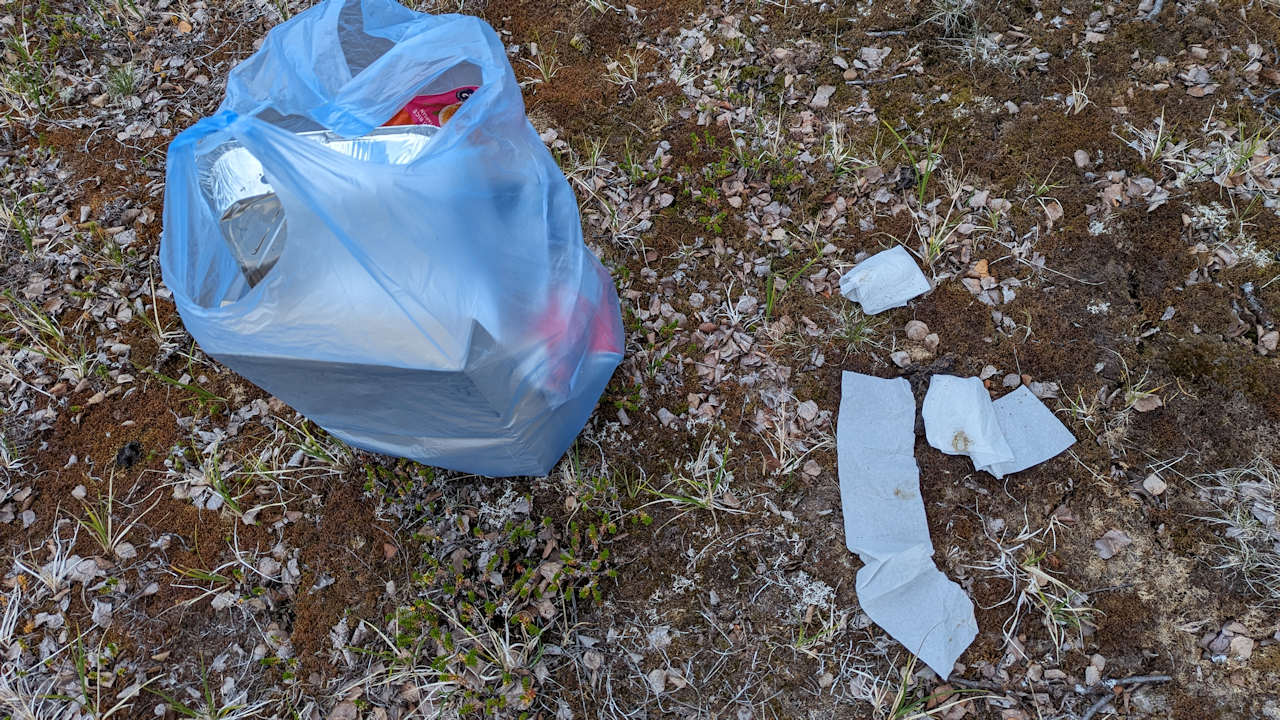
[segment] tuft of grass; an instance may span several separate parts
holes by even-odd
[[[821,258],[821,247],[815,247],[815,252],[804,264],[784,281],[782,275],[769,275],[765,290],[765,298],[766,304],[764,317],[766,321],[772,318],[775,306],[787,292],[792,288],[795,283],[815,262]],[[781,282],[781,289],[777,288]]]
[[[1167,161],[1170,153],[1177,145],[1174,140],[1165,117],[1165,111],[1162,107],[1161,115],[1153,121],[1153,129],[1140,129],[1131,125],[1127,125],[1128,138],[1113,132],[1115,136],[1138,154],[1145,166],[1150,169],[1158,169]]]
[[[132,96],[136,91],[139,79],[138,71],[132,63],[126,63],[110,70],[106,77],[106,87],[109,94],[117,100],[122,100]]]
[[[640,53],[636,51],[630,51],[617,58],[608,58],[605,62],[605,79],[623,89],[634,89],[639,82],[641,72],[642,58]]]
[[[888,321],[867,315],[850,303],[841,303],[833,313],[835,328],[833,337],[837,343],[844,346],[846,354],[861,352],[869,348],[880,348],[884,346],[877,340],[878,330]]]
[[[27,459],[22,454],[22,450],[0,430],[0,471],[3,475],[6,483],[14,477],[26,473]],[[7,487],[0,487],[0,492],[7,493]]]
[[[730,485],[734,475],[728,468],[729,450],[721,451],[716,443],[709,436],[703,440],[697,456],[684,467],[685,472],[674,472],[671,481],[661,489],[647,488],[648,492],[657,498],[641,508],[659,504],[669,504],[685,508],[685,512],[698,509],[710,511],[714,519],[716,513],[740,514],[748,512],[740,507],[740,502],[732,495]]]
[[[147,690],[165,701],[177,716],[197,720],[245,720],[262,717],[272,704],[265,700],[249,702],[243,690],[236,698],[227,698],[210,683],[208,669],[201,663],[201,690],[198,703],[194,705],[187,705],[171,695],[158,690]]]
[[[925,21],[941,27],[943,35],[947,37],[956,37],[973,32],[978,24],[974,15],[975,5],[975,0],[931,0],[931,12]]]
[[[0,78],[0,99],[14,115],[25,121],[39,117],[53,106],[57,99],[57,91],[51,63],[42,44],[27,36],[27,23],[18,22],[19,31],[5,40],[4,49],[12,61],[6,63]]]
[[[913,151],[908,141],[913,132],[908,126],[905,136],[901,134],[886,121],[882,119],[882,123],[890,132],[897,142],[899,147],[906,155],[915,174],[915,194],[918,206],[924,207],[924,201],[931,177],[936,169],[940,166],[942,158],[941,152],[946,142],[947,135],[945,131],[941,138],[935,139],[931,133],[923,148],[919,148],[919,152]]]
[[[1258,455],[1249,465],[1198,475],[1190,478],[1201,499],[1209,504],[1211,513],[1196,518],[1218,528],[1222,532],[1214,553],[1214,568],[1238,575],[1250,590],[1269,608],[1280,607],[1280,548],[1277,544],[1278,531],[1275,512],[1280,504],[1280,469],[1269,459]]]
[[[539,46],[533,58],[527,58],[523,61],[537,71],[537,75],[530,80],[534,84],[541,84],[550,83],[562,68],[562,64],[557,55],[555,45],[544,47]]]
[[[124,548],[128,534],[159,502],[160,497],[148,507],[122,526],[117,525],[115,518],[116,499],[114,489],[114,473],[109,475],[106,496],[99,496],[96,506],[82,501],[85,517],[79,521],[81,527],[87,531],[109,557],[119,557]]]
[[[915,678],[917,659],[915,655],[909,655],[905,663],[893,666],[898,676],[897,682],[885,681],[878,683],[873,695],[870,699],[877,717],[882,720],[925,720],[944,716],[953,708],[968,702],[995,697],[991,695],[982,695],[980,690],[963,689],[940,693],[926,693],[918,685]]]
[[[218,414],[227,404],[227,399],[220,396],[196,384],[183,382],[152,369],[134,366],[139,370],[150,375],[164,384],[183,390],[191,394],[191,399],[194,405],[206,414],[212,416]]]
[[[842,124],[836,121],[831,121],[823,138],[823,152],[831,164],[833,173],[838,176],[854,173],[871,167],[877,163],[861,159],[854,149],[854,144]],[[879,133],[877,129],[876,148],[879,144]],[[878,155],[873,148],[873,158]]]
[[[973,565],[974,569],[986,572],[1008,583],[1010,590],[1004,598],[986,609],[1011,605],[1013,610],[1002,628],[1007,647],[1017,649],[1021,646],[1015,642],[1022,619],[1029,615],[1038,617],[1057,653],[1064,651],[1068,639],[1074,637],[1077,647],[1082,647],[1085,626],[1094,626],[1096,611],[1088,605],[1088,596],[1042,568],[1041,563],[1047,555],[1046,550],[1033,550],[1033,545],[1045,535],[1046,530],[1032,531],[1025,525],[1018,534],[1010,538],[988,538],[996,549],[995,558]]]
[[[38,355],[59,366],[62,376],[74,381],[78,381],[88,376],[95,365],[95,356],[90,353],[78,341],[73,341],[57,321],[36,304],[21,300],[7,290],[2,294],[9,307],[8,312],[0,312],[0,317],[9,321],[9,327],[5,337],[0,338],[6,345]],[[25,341],[15,340],[14,336],[25,336]]]

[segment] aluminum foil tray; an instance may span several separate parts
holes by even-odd
[[[286,240],[287,228],[283,208],[274,190],[265,177],[263,167],[250,152],[235,140],[217,146],[199,159],[199,180],[201,191],[218,221],[221,232],[251,287],[261,281],[280,257]],[[422,155],[439,129],[433,126],[422,125],[379,128],[360,138],[345,138],[327,131],[303,132],[298,135],[325,145],[347,156],[369,162],[392,165],[406,164]]]

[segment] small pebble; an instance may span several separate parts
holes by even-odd
[[[83,500],[86,497],[87,491],[84,485],[77,485],[71,492],[72,497]]]
[[[1014,373],[1011,373],[1004,376],[1003,381],[1003,386],[1010,388],[1016,388],[1023,383],[1020,376]]]
[[[926,348],[931,352],[936,352],[940,344],[940,339],[937,333],[931,333],[926,335],[923,341]]]
[[[923,341],[929,333],[928,327],[924,322],[917,320],[912,320],[906,323],[905,329],[907,337],[915,342]]]
[[[909,352],[900,350],[890,354],[890,358],[898,367],[905,368],[911,364],[911,356]]]
[[[1167,488],[1167,483],[1154,473],[1147,476],[1143,482],[1143,487],[1150,493],[1155,496],[1159,496],[1165,492]]]

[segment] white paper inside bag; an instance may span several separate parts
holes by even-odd
[[[860,303],[865,314],[875,314],[884,310],[905,305],[910,300],[930,290],[930,284],[908,252],[900,245],[876,254],[859,263],[840,278],[841,293],[849,299]]]
[[[858,554],[865,566],[857,573],[856,588],[860,604],[871,619],[944,678],[952,672],[956,661],[977,634],[973,605],[963,590],[935,567],[914,452],[915,402],[908,382],[902,378],[889,380],[844,371],[837,431],[838,470],[847,549]]]
[[[997,419],[995,409],[988,393],[981,380],[975,377],[963,378],[947,375],[933,375],[922,408],[927,440],[931,446],[947,454],[969,456],[978,470],[997,463],[1006,463],[1014,460],[1014,454]]]

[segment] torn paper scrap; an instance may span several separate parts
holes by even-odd
[[[1077,441],[1071,433],[1030,389],[1024,385],[992,403],[996,417],[1005,438],[1013,453],[1013,460],[993,463],[987,467],[981,467],[997,478],[1028,468],[1057,456]]]
[[[865,314],[875,314],[887,309],[903,306],[910,300],[930,290],[931,285],[907,251],[900,245],[876,254],[857,264],[840,278],[841,293],[851,300],[860,303]]]
[[[864,565],[856,576],[856,592],[864,612],[883,629],[945,679],[951,673],[960,654],[969,646],[978,632],[972,603],[963,590],[936,568],[914,454],[915,400],[905,379],[882,379],[851,372],[842,373],[842,396],[837,428],[838,470],[847,549],[859,555]]]
[[[991,399],[981,380],[976,377],[963,378],[949,375],[934,375],[931,379],[922,410],[927,440],[931,446],[947,454],[969,456],[978,470],[994,464],[1012,462],[1015,456],[998,421]]]

